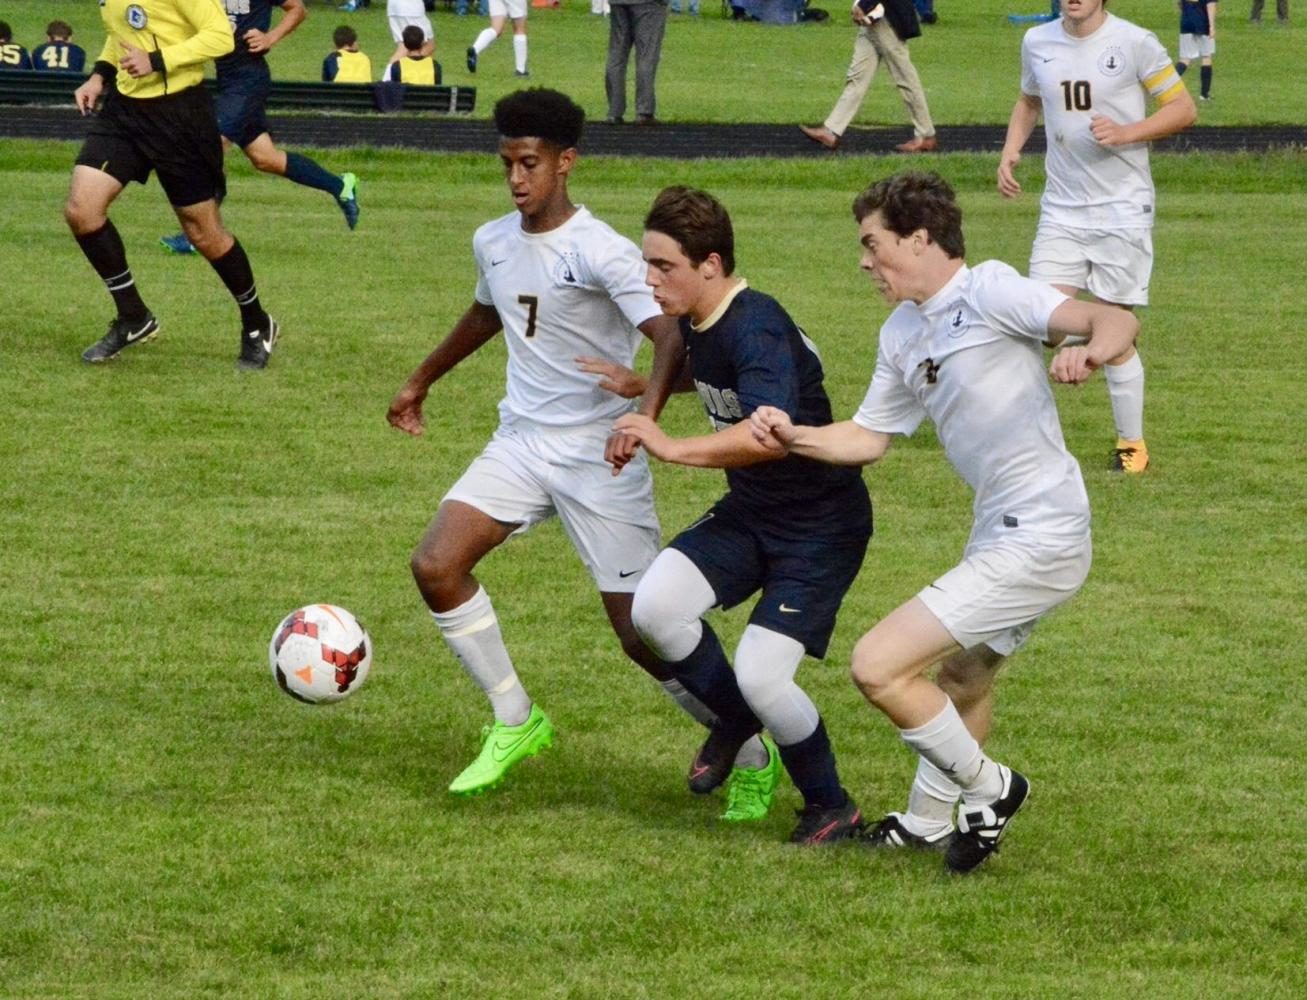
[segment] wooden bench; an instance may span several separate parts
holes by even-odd
[[[360,83],[329,83],[318,81],[283,81],[273,80],[268,100],[267,108],[352,112],[376,112],[374,84]],[[0,104],[71,105],[73,92],[84,78],[79,75],[0,69]],[[402,110],[446,114],[470,114],[475,108],[476,88],[465,86],[412,86],[389,84],[404,87]]]

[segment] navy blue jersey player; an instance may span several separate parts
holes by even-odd
[[[861,814],[840,783],[826,730],[816,707],[793,679],[804,654],[824,657],[840,603],[860,568],[872,530],[870,501],[859,471],[786,457],[753,439],[748,416],[759,406],[770,405],[826,425],[833,420],[817,350],[779,304],[734,275],[733,231],[724,206],[702,191],[673,186],[659,194],[645,222],[642,248],[655,298],[665,313],[680,316],[688,351],[687,370],[714,426],[713,434],[673,440],[648,417],[626,414],[613,427],[628,443],[609,445],[616,467],[637,442],[658,460],[725,470],[729,491],[701,518],[677,536],[648,569],[635,594],[632,619],[643,639],[718,718],[691,772],[691,787],[701,790],[723,780],[742,741],[765,726],[805,803],[793,842],[822,843],[854,836],[863,826]],[[711,627],[700,617],[713,606],[732,607],[760,592],[731,667]]]
[[[333,174],[308,157],[277,148],[269,133],[265,110],[272,79],[266,60],[267,52],[304,22],[306,11],[303,0],[221,0],[233,29],[236,46],[231,53],[215,61],[217,89],[214,106],[225,149],[233,144],[239,147],[257,170],[285,177],[298,184],[322,190],[335,198],[351,230],[359,220],[358,179],[353,173]],[[192,253],[194,249],[183,234],[160,238],[163,245],[177,253]],[[283,13],[275,29],[271,26],[273,6],[280,7]]]

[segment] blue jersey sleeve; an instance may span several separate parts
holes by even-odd
[[[338,68],[339,58],[337,52],[333,52],[324,59],[322,66],[322,79],[325,83],[334,81],[338,72]]]

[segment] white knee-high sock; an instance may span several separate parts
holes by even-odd
[[[513,41],[515,70],[520,73],[524,73],[527,69],[528,37],[524,34],[513,34]]]
[[[479,587],[476,593],[465,603],[447,612],[432,612],[432,616],[450,648],[474,682],[485,692],[491,703],[497,722],[512,726],[525,722],[531,710],[531,701],[518,679],[503,641],[498,621],[485,589]]]
[[[909,794],[908,809],[903,818],[902,823],[910,832],[923,837],[937,833],[953,825],[953,813],[961,794],[961,788],[923,756],[918,756],[918,768]]]
[[[1143,421],[1145,378],[1144,369],[1138,352],[1123,365],[1104,365],[1103,370],[1107,385],[1118,438],[1128,441],[1138,441],[1144,438]]]
[[[479,54],[487,48],[495,41],[498,36],[496,32],[490,28],[485,28],[477,37],[473,44],[474,50]]]
[[[957,784],[969,800],[996,799],[1001,792],[1002,782],[997,765],[984,754],[980,746],[964,723],[950,699],[939,714],[920,727],[900,731],[901,738],[942,773]]]

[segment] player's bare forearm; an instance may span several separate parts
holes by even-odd
[[[493,307],[474,302],[447,335],[409,377],[408,384],[427,388],[494,337],[503,327],[498,313]]]
[[[1021,158],[1021,151],[1038,122],[1041,107],[1035,100],[1023,94],[1015,104],[1010,118],[997,172],[997,186],[1003,197],[1014,198],[1020,194],[1021,188],[1015,176],[1015,170]]]
[[[675,390],[678,379],[685,365],[686,347],[677,320],[670,316],[663,315],[650,318],[640,325],[640,331],[653,342],[654,355],[650,373],[639,406],[639,412],[654,419],[658,417],[671,393]]]
[[[649,454],[664,462],[702,468],[739,468],[783,457],[783,452],[767,448],[755,441],[746,420],[713,434],[684,438],[673,438],[661,430],[649,417],[639,414],[626,414],[614,423],[614,431],[636,438]]]
[[[1051,377],[1059,383],[1079,384],[1112,359],[1126,352],[1134,342],[1139,330],[1139,321],[1132,311],[1102,303],[1068,299],[1056,308],[1049,319],[1049,334],[1058,341],[1068,337],[1088,338],[1083,345],[1064,348],[1054,356],[1049,369]]]
[[[860,466],[871,464],[880,459],[889,448],[890,435],[868,430],[850,420],[819,427],[796,426],[796,435],[790,446],[790,452],[832,464]]]

